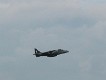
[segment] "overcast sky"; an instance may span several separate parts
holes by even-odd
[[[0,0],[0,80],[105,80],[106,78],[106,0]],[[33,54],[34,52],[34,48],[36,48],[41,51],[46,51],[59,48],[69,50],[70,52],[53,58],[43,57],[36,58]]]

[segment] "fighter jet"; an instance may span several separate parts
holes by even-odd
[[[35,49],[35,54],[32,54],[36,56],[36,57],[45,56],[50,57],[54,57],[61,54],[68,53],[70,51],[66,50],[60,49],[48,51],[46,52],[42,52],[38,51],[35,47],[34,51]]]

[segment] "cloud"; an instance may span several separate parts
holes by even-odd
[[[104,62],[105,58],[103,58],[105,55],[105,35],[105,22],[104,24],[100,22],[98,23],[91,27],[84,26],[80,28],[68,28],[60,26],[47,28],[43,28],[41,27],[31,31],[27,34],[21,40],[21,48],[20,53],[24,53],[19,55],[21,55],[25,54],[29,55],[31,51],[33,53],[31,50],[35,47],[36,47],[40,50],[43,51],[60,48],[67,49],[71,52],[70,53],[66,55],[61,56],[62,58],[57,57],[56,60],[59,60],[56,62],[52,62],[52,60],[51,59],[49,63],[48,61],[48,65],[51,64],[55,68],[58,68],[60,72],[59,66],[60,67],[64,70],[65,68],[66,70],[75,69],[71,71],[75,74],[83,79],[89,78],[94,79],[96,79],[96,77],[94,76],[101,75],[97,77],[100,79],[102,77],[102,73],[104,75],[105,73],[101,67],[103,67],[103,69],[106,65]],[[27,51],[23,52],[22,48],[23,50],[27,49]],[[68,74],[72,74],[69,70]],[[96,69],[95,66],[97,65],[98,62],[98,65]],[[99,63],[98,61],[98,57],[100,61]],[[62,65],[62,62],[64,62],[64,65]],[[49,74],[54,74],[55,72],[51,73]],[[84,75],[87,77],[82,77]],[[67,59],[64,57],[65,56],[67,57]],[[76,79],[74,76],[73,79]],[[54,66],[54,64],[56,65],[58,66]],[[102,57],[102,61],[101,59]],[[68,66],[65,66],[66,65]],[[83,74],[80,74],[81,73]]]
[[[28,26],[24,24],[29,23],[30,26],[31,24],[31,23],[35,26],[42,26],[46,24],[50,25],[49,26],[54,24],[57,25],[55,24],[60,25],[61,24],[69,26],[68,25],[74,26],[75,24],[76,26],[76,22],[77,20],[77,24],[82,26],[84,23],[88,25],[88,24],[92,24],[91,20],[91,18],[94,24],[95,20],[95,14],[99,14],[98,13],[101,9],[106,10],[101,7],[101,5],[98,6],[94,5],[96,6],[91,5],[92,7],[91,7],[88,5],[87,7],[83,6],[87,3],[83,4],[82,1],[74,0],[70,0],[72,1],[66,0],[68,1],[51,1],[53,2],[46,1],[48,2],[38,1],[22,2],[17,2],[3,3],[4,6],[5,4],[5,8],[1,8],[2,12],[2,16],[4,15],[3,19],[5,20],[3,22],[1,19],[2,23],[5,22],[9,24],[11,24],[14,20],[14,24],[12,25],[16,26],[18,24],[20,26]],[[94,14],[92,8],[93,7],[100,7],[101,8],[96,10]],[[104,12],[103,10],[102,12]]]
[[[16,27],[27,28],[32,27],[30,28],[40,27],[38,26],[43,27],[48,26],[46,27],[61,25],[62,27],[62,25],[70,27],[82,27],[84,25],[91,26],[96,24],[97,23],[106,19],[105,12],[105,3],[103,4],[97,4],[99,3],[91,4],[89,2],[89,4],[85,1],[71,0],[61,1],[57,0],[59,1],[36,1],[38,0],[34,1],[33,0],[31,1],[14,1],[6,3],[1,3],[1,6],[0,11],[3,13],[0,13],[1,15],[1,20],[0,18],[1,23],[0,23],[4,28],[4,26],[13,27],[11,28]]]
[[[9,74],[10,80],[14,75],[14,79],[21,79],[25,80],[34,79],[36,74],[36,79],[42,79],[42,77],[46,79],[47,80],[52,78],[56,80],[57,79],[58,80],[62,78],[65,79],[71,79],[76,80],[78,79],[83,80],[81,79],[87,80],[87,78],[92,80],[96,79],[97,80],[105,78],[106,71],[105,70],[106,65],[105,62],[105,58],[106,36],[105,38],[106,31],[106,27],[105,29],[106,24],[105,7],[105,3],[103,4],[97,3],[93,3],[81,0],[82,1],[76,0],[64,0],[66,1],[55,0],[47,1],[49,0],[44,1],[40,0],[41,1],[35,0],[31,0],[23,1],[25,0],[18,1],[14,1],[10,0],[12,1],[6,2],[8,1],[0,3],[0,26],[0,48],[0,53],[1,58],[0,59],[0,63],[2,64],[1,69],[4,75],[9,73],[10,75]],[[36,58],[32,55],[34,52],[33,48],[34,49],[35,47],[42,51],[44,51],[61,48],[66,49],[70,51],[70,53],[58,56],[54,58],[45,58],[47,57]],[[9,77],[8,79],[3,77],[2,78],[2,79],[9,80]],[[0,76],[2,76],[1,73]],[[53,77],[56,76],[56,78]]]

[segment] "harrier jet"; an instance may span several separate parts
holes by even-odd
[[[45,56],[50,57],[54,57],[58,55],[63,54],[68,52],[70,51],[60,49],[48,51],[46,52],[42,52],[38,51],[35,47],[34,51],[35,49],[35,54],[32,54],[36,56],[36,57]]]

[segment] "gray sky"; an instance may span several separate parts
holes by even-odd
[[[105,80],[106,78],[106,44],[106,0],[0,0],[0,80]],[[34,52],[33,48],[38,48],[38,50],[42,51],[46,51],[59,48],[66,49],[70,51],[70,53],[62,55],[53,58],[43,57],[37,58],[31,54],[35,53]]]

